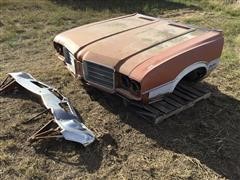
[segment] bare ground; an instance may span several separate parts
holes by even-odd
[[[240,175],[240,79],[240,55],[240,17],[238,4],[231,0],[226,4],[222,1],[173,1],[147,1],[94,1],[20,1],[12,0],[7,2],[2,0],[0,6],[0,78],[3,79],[6,73],[18,71],[28,72],[38,79],[59,89],[71,102],[81,115],[84,122],[97,136],[97,141],[85,149],[78,144],[62,140],[48,140],[30,144],[25,140],[42,125],[46,122],[47,118],[40,119],[27,123],[23,122],[42,110],[41,106],[30,100],[23,94],[0,97],[0,121],[1,125],[0,136],[0,179],[7,179],[144,179],[218,179],[222,178],[239,179]],[[194,24],[223,29],[225,34],[225,46],[222,58],[222,64],[205,82],[213,94],[211,98],[201,102],[192,108],[156,126],[151,125],[135,115],[128,112],[118,97],[108,95],[93,89],[86,89],[81,82],[74,80],[54,54],[55,52],[52,46],[52,39],[57,33],[75,26],[136,11],[158,16],[169,17]]]

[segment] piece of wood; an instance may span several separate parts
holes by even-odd
[[[174,94],[171,94],[167,96],[167,97],[176,101],[182,105],[184,105],[189,101],[183,100],[185,99],[180,98]]]
[[[150,105],[154,107],[157,109],[166,114],[170,112],[171,110],[164,106],[160,100],[159,102],[157,102]]]
[[[181,112],[193,106],[194,106],[194,104],[201,100],[205,99],[209,97],[211,93],[209,92],[198,98],[179,108],[174,111],[171,112],[167,114],[165,114],[156,118],[154,123],[157,124],[168,118]]]
[[[165,97],[164,100],[170,104],[176,107],[177,108],[181,107],[182,105],[175,100],[168,97]]]
[[[185,89],[180,87],[178,87],[175,89],[186,95],[192,98],[197,98],[198,96],[193,93],[192,93]]]
[[[198,91],[198,90],[193,88],[193,87],[180,84],[179,87],[180,87],[198,96],[201,96],[205,93]]]
[[[172,93],[179,97],[183,99],[189,101],[191,101],[195,98],[189,97],[191,96],[186,95],[183,93],[177,90]]]
[[[166,119],[183,111],[193,106],[198,102],[209,97],[211,93],[209,92],[211,91],[202,90],[200,86],[193,86],[189,84],[180,84],[175,90],[173,93],[164,96],[156,102],[149,104],[145,105],[140,103],[141,102],[133,102],[133,111],[143,118],[145,120],[147,120],[155,124],[159,123]],[[131,100],[130,103],[131,105]]]

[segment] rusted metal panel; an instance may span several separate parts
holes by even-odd
[[[55,44],[65,47],[75,55],[76,61],[83,62],[85,61],[109,68],[112,71],[130,79],[131,89],[127,89],[120,86],[122,83],[114,82],[122,79],[119,78],[114,79],[112,84],[117,85],[111,89],[103,86],[98,83],[89,81],[83,69],[83,74],[79,74],[83,79],[91,85],[107,92],[120,94],[131,99],[140,100],[147,102],[159,95],[169,93],[173,91],[177,84],[185,75],[198,68],[205,68],[207,75],[217,66],[223,47],[223,36],[222,31],[205,29],[177,23],[170,20],[152,17],[140,14],[132,14],[126,16],[98,22],[78,27],[59,34],[54,40]],[[133,93],[132,88],[138,83],[140,88],[140,93]],[[71,66],[67,64],[68,69]]]

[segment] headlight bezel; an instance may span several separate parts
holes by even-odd
[[[58,53],[62,56],[64,56],[63,49],[63,45],[59,44],[60,43],[53,42],[54,46],[54,47],[57,52]]]
[[[123,74],[119,73],[117,75],[118,79],[117,77],[117,87],[125,90],[129,91],[132,95],[137,96],[139,97],[141,93],[141,86],[139,82],[130,78],[127,76]]]

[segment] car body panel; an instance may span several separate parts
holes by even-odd
[[[156,18],[140,14],[132,14],[82,26],[61,33],[55,37],[54,42],[67,48],[76,58],[76,74],[86,80],[82,66],[82,62],[90,62],[107,67],[140,83],[141,87],[141,95],[137,97],[132,96],[129,92],[118,87],[109,90],[92,82],[87,82],[90,84],[101,89],[112,93],[117,92],[129,98],[140,100],[148,96],[147,99],[155,97],[155,94],[164,94],[173,90],[180,77],[184,75],[195,68],[204,67],[208,73],[209,69],[209,64],[211,64],[220,58],[223,46],[223,35],[221,31],[211,30],[185,25],[164,19]],[[169,82],[173,82],[170,88],[156,91],[157,88]],[[195,63],[198,65],[190,66]]]
[[[142,91],[146,91],[157,86],[157,85],[166,83],[169,81],[174,80],[181,71],[192,64],[196,62],[203,62],[206,64],[218,58],[222,51],[223,44],[223,40],[222,36],[214,32],[210,32],[203,35],[190,40],[173,47],[169,48],[163,52],[158,55],[154,56],[143,63],[133,70],[129,77],[142,82]],[[161,73],[161,77],[157,76]]]
[[[123,16],[107,20],[89,24],[74,28],[67,31],[61,33],[55,37],[54,41],[58,42],[66,47],[74,54],[80,49],[81,49],[86,46],[92,44],[105,38],[107,38],[115,35],[119,33],[124,32],[143,26],[154,23],[156,20],[150,22],[143,19],[137,18],[138,14],[132,14],[124,16]]]

